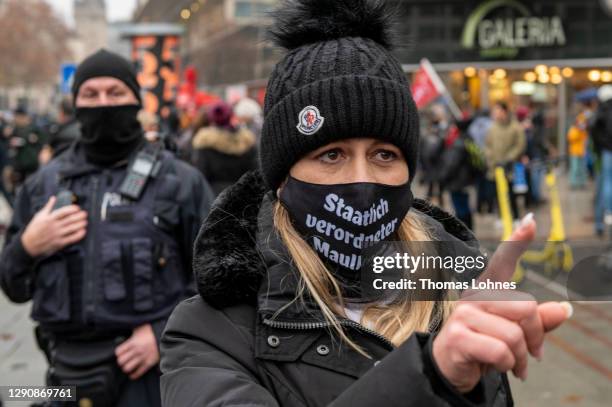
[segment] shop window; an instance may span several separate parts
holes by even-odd
[[[272,10],[273,6],[270,1],[254,0],[236,0],[235,3],[235,14],[234,14],[236,18],[256,18],[265,17],[266,14]]]

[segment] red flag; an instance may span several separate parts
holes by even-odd
[[[444,84],[432,65],[427,59],[422,59],[418,70],[414,76],[411,88],[412,95],[418,109],[422,109],[442,95],[450,110],[457,120],[461,117],[461,112],[449,94]]]
[[[411,89],[414,100],[418,109],[421,109],[436,99],[443,94],[444,88],[428,60],[422,60],[419,68],[414,76]]]

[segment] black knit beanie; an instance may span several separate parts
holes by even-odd
[[[140,86],[137,80],[136,73],[134,67],[128,60],[117,54],[108,51],[101,49],[83,60],[76,70],[72,87],[73,97],[73,101],[75,101],[80,87],[86,80],[96,77],[101,77],[106,76],[118,79],[125,83],[133,92],[138,100],[139,104],[141,104]]]
[[[410,181],[414,178],[418,154],[419,124],[417,110],[410,92],[409,84],[400,64],[391,53],[391,15],[382,0],[285,0],[275,12],[275,22],[270,32],[276,44],[285,48],[289,51],[276,66],[269,79],[264,108],[265,118],[262,133],[260,152],[260,165],[267,184],[273,190],[277,189],[287,176],[291,167],[306,154],[320,147],[340,139],[363,137],[382,139],[396,145],[403,152],[410,171]]]

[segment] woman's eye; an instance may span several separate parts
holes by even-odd
[[[335,149],[324,152],[318,157],[322,161],[326,163],[334,163],[340,160],[342,155],[340,150],[338,149]]]
[[[387,150],[380,150],[376,152],[375,156],[378,160],[387,162],[392,161],[397,158],[397,154],[391,151]]]

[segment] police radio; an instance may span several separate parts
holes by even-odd
[[[148,180],[154,173],[159,164],[157,157],[159,150],[158,148],[152,153],[145,151],[146,149],[139,152],[128,168],[128,172],[120,187],[120,194],[130,199],[135,200],[140,199]]]
[[[52,211],[77,203],[77,198],[75,194],[69,190],[63,188],[56,196],[56,201],[52,209]]]

